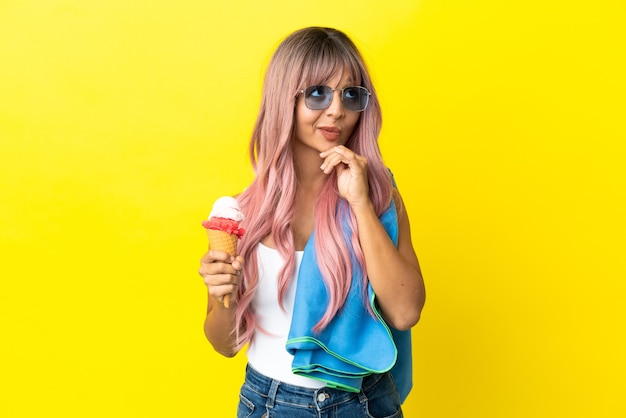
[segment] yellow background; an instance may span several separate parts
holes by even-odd
[[[213,353],[202,332],[206,290],[196,271],[207,242],[201,224],[216,196],[238,193],[251,179],[247,143],[258,106],[262,75],[269,56],[283,35],[307,25],[334,25],[350,34],[365,54],[380,95],[385,121],[380,143],[410,210],[414,240],[427,283],[428,299],[421,323],[414,329],[415,388],[404,406],[406,417],[626,417],[625,391],[625,156],[624,9],[621,1],[536,0],[408,1],[243,1],[0,0],[0,417],[233,417],[246,356],[228,360]]]

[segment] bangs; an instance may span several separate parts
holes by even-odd
[[[341,49],[332,43],[328,43],[320,48],[310,52],[304,61],[299,88],[305,88],[314,85],[325,85],[338,74],[342,76],[347,72],[355,86],[360,86],[362,82],[362,70],[356,57],[350,51]]]

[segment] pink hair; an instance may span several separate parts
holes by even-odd
[[[257,246],[262,239],[271,234],[277,250],[285,261],[278,278],[278,293],[281,306],[283,298],[295,268],[295,247],[290,225],[294,216],[297,181],[291,145],[295,129],[295,100],[298,91],[310,85],[323,83],[342,71],[349,71],[355,81],[370,91],[371,95],[367,109],[362,112],[352,135],[345,145],[368,160],[369,195],[379,216],[390,204],[392,193],[391,177],[383,162],[377,141],[382,122],[380,106],[363,59],[352,41],[342,32],[328,28],[311,27],[296,31],[283,40],[272,57],[266,73],[260,109],[254,128],[249,149],[252,165],[255,171],[255,179],[238,199],[247,218],[244,222],[246,234],[239,242],[239,252],[245,259],[242,284],[239,288],[236,315],[238,349],[251,340],[256,324],[256,319],[250,305],[258,284]],[[358,239],[356,221],[346,202],[339,197],[336,175],[332,173],[328,178],[315,206],[315,249],[319,267],[329,294],[328,308],[314,329],[319,332],[329,323],[345,301],[352,279],[351,252],[363,271],[363,292],[366,288],[367,276],[364,257]],[[346,238],[342,223],[345,218],[353,233]]]

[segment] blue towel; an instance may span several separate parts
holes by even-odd
[[[363,378],[371,374],[391,371],[403,403],[412,387],[412,369],[411,332],[394,330],[385,323],[375,303],[375,293],[368,283],[368,302],[374,311],[375,317],[370,314],[363,300],[362,283],[362,272],[353,254],[351,255],[353,271],[350,290],[344,306],[321,333],[315,334],[312,329],[322,317],[329,303],[328,294],[316,261],[314,232],[305,247],[298,275],[293,316],[286,348],[294,357],[292,368],[294,373],[326,382],[327,386],[353,392],[359,392]],[[398,243],[398,221],[394,201],[379,219],[396,247]],[[351,235],[347,222],[343,222],[345,239]]]

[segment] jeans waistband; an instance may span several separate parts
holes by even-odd
[[[251,390],[268,397],[268,406],[272,406],[276,400],[287,399],[300,405],[314,408],[323,409],[346,402],[355,398],[359,398],[361,402],[365,402],[366,398],[363,392],[375,384],[381,379],[382,375],[372,375],[364,378],[362,388],[360,393],[354,393],[327,387],[316,389],[308,388],[287,384],[265,376],[257,371],[251,366],[247,364],[245,382]]]

